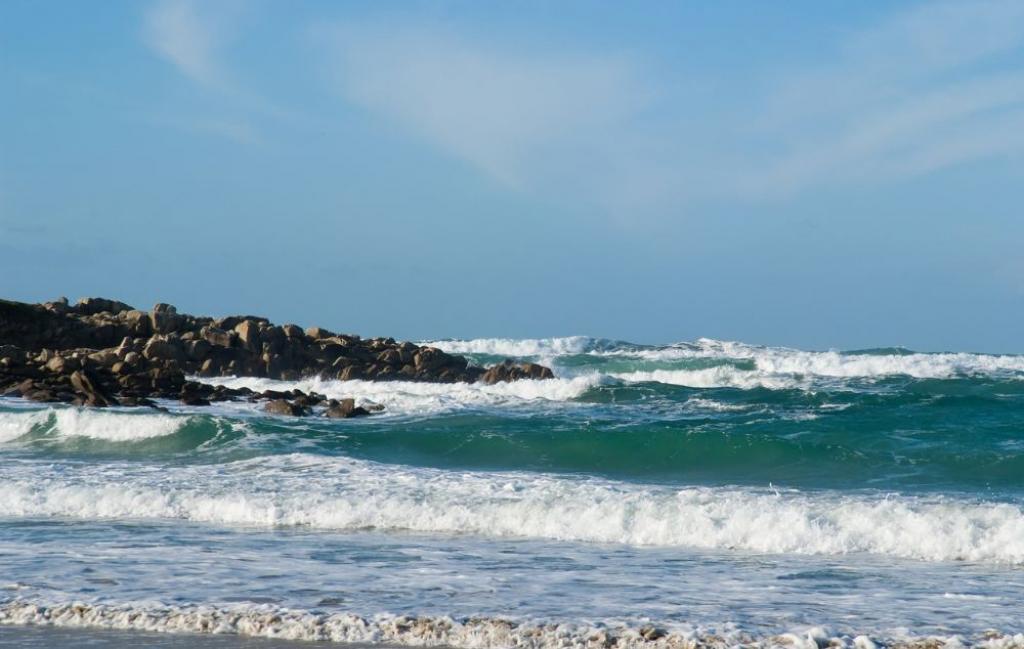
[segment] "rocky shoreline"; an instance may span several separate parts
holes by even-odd
[[[243,315],[217,318],[179,314],[174,306],[160,303],[147,312],[118,301],[100,298],[84,298],[72,306],[65,298],[37,305],[0,299],[0,395],[94,407],[119,406],[156,406],[152,399],[176,399],[187,405],[200,406],[224,400],[266,400],[265,409],[274,414],[301,416],[319,412],[328,417],[343,418],[368,414],[376,408],[357,406],[353,399],[332,400],[313,392],[234,389],[189,379],[195,377],[253,376],[281,380],[296,380],[311,377],[346,380],[498,383],[513,380],[554,378],[550,368],[531,363],[515,364],[509,361],[487,368],[471,365],[465,357],[389,338],[366,339],[317,327],[303,329],[294,324],[276,325],[262,317]]]

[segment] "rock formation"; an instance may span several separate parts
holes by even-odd
[[[488,369],[470,365],[466,358],[433,348],[387,338],[363,339],[313,326],[304,330],[294,324],[278,325],[258,316],[231,316],[218,319],[179,314],[174,306],[159,303],[146,313],[121,302],[101,298],[85,298],[72,306],[64,299],[39,305],[0,300],[0,393],[42,401],[64,402],[99,407],[110,405],[152,405],[151,398],[175,398],[189,405],[205,405],[213,401],[242,398],[266,398],[268,412],[297,415],[308,413],[313,405],[322,405],[329,417],[350,417],[369,413],[351,400],[333,401],[316,394],[256,393],[191,381],[185,377],[253,376],[289,380],[315,376],[326,379],[387,381],[488,382],[552,378],[551,369],[532,363],[514,364],[508,361]]]

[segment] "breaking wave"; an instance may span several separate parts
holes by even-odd
[[[63,407],[23,412],[0,412],[0,443],[14,441],[36,431],[56,434],[63,438],[87,438],[118,442],[128,442],[172,435],[188,423],[188,417],[165,414],[151,414],[108,412],[92,409]]]
[[[360,405],[373,403],[383,405],[385,414],[427,415],[464,409],[497,406],[513,406],[548,401],[569,401],[607,380],[595,372],[574,377],[543,380],[525,380],[489,385],[482,383],[437,383],[392,381],[388,382],[323,380],[316,378],[294,381],[285,381],[248,377],[203,380],[208,382],[226,385],[233,388],[246,387],[258,391],[299,389],[303,391],[314,391],[332,398],[354,397]]]
[[[11,467],[0,481],[0,516],[33,517],[63,516],[84,519],[181,519],[211,523],[263,526],[298,526],[336,530],[380,529],[621,544],[738,550],[749,552],[835,555],[865,553],[928,561],[956,560],[1024,565],[1024,511],[1016,504],[945,497],[718,487],[674,488],[569,476],[491,472],[463,473],[300,454],[238,461],[214,467],[202,465],[182,467],[170,474],[128,464],[93,466],[81,464]]]

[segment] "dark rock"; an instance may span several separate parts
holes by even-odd
[[[55,392],[49,389],[44,388],[42,389],[31,390],[21,395],[25,398],[33,401],[42,402],[57,402],[59,400]]]
[[[155,333],[162,334],[170,333],[176,330],[182,319],[177,313],[176,307],[163,303],[159,303],[155,305],[150,313],[150,318],[152,329]]]
[[[419,371],[431,371],[442,367],[446,364],[447,354],[436,348],[428,347],[422,347],[414,357],[415,368]]]
[[[336,400],[332,399],[328,402],[328,406],[325,411],[325,416],[329,418],[348,418],[369,415],[369,411],[364,408],[356,406],[354,398],[344,398],[346,399]]]
[[[153,333],[152,326],[152,322],[148,313],[138,310],[130,310],[122,314],[125,324],[133,337],[148,337]]]
[[[261,397],[265,399],[276,400],[286,399],[290,397],[292,393],[273,390],[268,389],[261,393]]]
[[[73,372],[70,376],[70,381],[73,388],[84,400],[85,405],[97,407],[102,407],[110,405],[110,401],[107,396],[103,394],[92,377],[83,370]]]
[[[267,413],[279,415],[292,416],[303,416],[307,414],[306,410],[302,407],[292,403],[284,399],[276,399],[266,403],[264,409]]]
[[[258,324],[252,320],[244,320],[235,326],[234,329],[242,346],[247,350],[254,351],[261,349]]]
[[[190,381],[182,386],[180,394],[180,400],[182,404],[193,406],[207,406],[211,403],[208,397],[214,393],[214,387],[208,385]]]
[[[315,341],[334,337],[336,334],[326,329],[319,327],[308,327],[304,332],[307,337]]]
[[[130,311],[134,308],[122,302],[101,298],[87,298],[80,299],[74,310],[83,315],[92,315],[102,313],[118,314],[124,311]],[[64,301],[66,305],[66,297]]]
[[[233,342],[233,335],[225,330],[215,326],[205,326],[200,331],[200,335],[211,345],[223,347],[231,347]]]
[[[173,334],[162,335],[158,334],[150,338],[143,349],[142,356],[148,360],[172,360],[179,361],[184,360],[185,356],[181,341]]]
[[[489,368],[479,379],[488,384],[526,379],[546,379],[553,378],[553,374],[549,368],[535,363],[528,363],[514,364],[511,360],[507,360],[502,363]]]
[[[184,344],[184,348],[185,356],[190,360],[200,362],[204,360],[210,352],[211,344],[204,339],[198,340],[190,340]]]

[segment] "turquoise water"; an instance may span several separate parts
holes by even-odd
[[[821,626],[834,637],[863,634],[882,639],[924,635],[977,637],[986,630],[1024,632],[1018,604],[1024,592],[1024,357],[971,354],[921,354],[902,349],[812,352],[707,340],[658,347],[581,337],[544,340],[441,341],[433,343],[484,364],[512,357],[547,363],[559,378],[493,386],[224,379],[229,385],[308,389],[385,405],[385,414],[361,420],[267,418],[249,403],[152,411],[87,411],[0,400],[0,582],[0,621],[142,628],[126,621],[144,613],[149,630],[202,631],[212,618],[231,632],[281,635],[281,628],[237,621],[260,615],[293,615],[286,637],[406,643],[374,621],[372,634],[342,615],[377,620],[399,615],[559,624],[582,635],[597,627],[657,625],[684,634],[715,632],[734,641]],[[450,644],[473,644],[461,626],[444,638]],[[71,601],[84,603],[88,612],[57,616]]]

